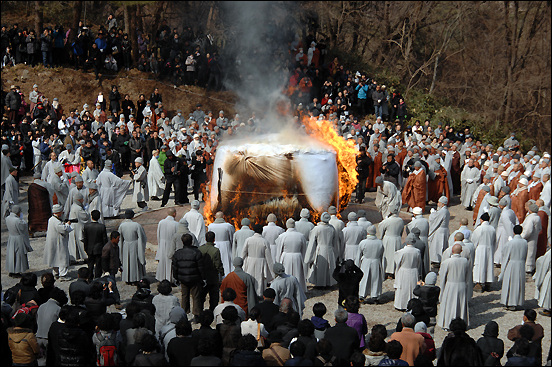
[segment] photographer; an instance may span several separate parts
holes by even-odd
[[[357,164],[358,180],[359,180],[357,188],[357,203],[362,203],[365,195],[366,186],[366,182],[369,175],[370,167],[373,163],[372,159],[366,152],[366,147],[362,144],[360,148],[360,153],[356,159]]]
[[[384,176],[384,180],[389,181],[396,185],[399,189],[398,180],[401,170],[398,164],[394,158],[394,153],[389,153],[387,156],[387,161],[385,162],[380,170]]]

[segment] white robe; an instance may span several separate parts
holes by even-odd
[[[66,224],[53,215],[48,221],[48,226],[43,256],[44,264],[50,267],[56,267],[65,268],[69,267],[70,262],[70,258],[68,246],[69,234],[73,229],[70,225]]]
[[[468,260],[463,257],[459,254],[453,254],[450,258],[443,261],[439,272],[441,293],[439,298],[440,304],[437,316],[437,324],[442,328],[449,328],[450,321],[458,317],[462,318],[469,326],[469,312],[468,308],[469,292],[471,278]]]
[[[84,225],[90,222],[90,218],[89,214],[85,211],[82,205],[78,202],[74,202],[71,207],[70,211],[68,214],[68,219],[73,220],[75,219],[79,221],[72,224],[73,230],[69,234],[69,240],[68,244],[69,248],[70,259],[74,261],[81,260],[81,259],[86,260],[88,259],[88,255],[85,251],[83,240],[83,233]]]
[[[76,186],[70,189],[65,203],[64,210],[64,217],[68,219],[69,218],[69,214],[71,210],[71,207],[75,201],[74,198],[75,194],[79,193],[82,194],[83,198],[83,202],[85,205],[85,210],[87,210],[89,189],[84,186],[83,184],[83,187],[79,190]]]
[[[535,297],[537,300],[539,306],[545,309],[550,310],[551,306],[551,297],[552,299],[551,290],[551,251],[552,250],[548,249],[545,254],[540,257],[536,260],[536,271],[533,277],[535,281]]]
[[[263,227],[262,236],[267,240],[270,247],[272,258],[275,259],[276,257],[276,247],[277,249],[276,242],[275,242],[279,235],[280,235],[286,231],[282,228],[278,226],[273,222],[269,222],[268,225],[267,225]]]
[[[446,205],[430,214],[429,219],[429,257],[431,262],[440,263],[443,251],[447,248],[449,236],[449,227],[450,213]]]
[[[42,168],[41,179],[41,180],[49,182],[50,181],[50,177],[54,174],[53,169],[54,171],[55,165],[59,162],[50,160],[49,161],[45,163],[44,167]]]
[[[140,224],[129,219],[123,220],[118,229],[120,236],[120,241],[119,248],[120,258],[123,268],[121,279],[125,282],[136,282],[143,278],[146,274],[146,262],[145,253],[147,238],[144,229]]]
[[[295,226],[296,230],[304,235],[307,242],[307,245],[309,239],[311,230],[316,226],[305,218],[301,218],[300,220],[296,221]]]
[[[405,247],[395,252],[394,257],[396,275],[394,285],[395,290],[394,307],[400,310],[407,309],[408,300],[415,298],[413,291],[417,284],[419,277],[419,269],[421,261],[421,256],[420,251],[411,245],[406,245]]]
[[[307,247],[307,242],[303,234],[296,230],[296,228],[289,228],[276,239],[276,244],[277,248],[275,262],[279,262],[283,264],[286,272],[298,279],[302,292],[306,292],[307,288],[306,283],[306,269],[304,264],[304,260]]]
[[[528,244],[528,250],[526,262],[526,272],[531,272],[535,270],[536,252],[537,245],[538,239],[538,235],[542,228],[540,218],[537,213],[528,213],[522,225],[523,229],[521,236],[523,239],[527,240]]]
[[[359,297],[364,297],[378,298],[382,293],[382,284],[384,280],[384,264],[385,258],[383,257],[384,251],[383,242],[373,235],[368,235],[367,238],[360,242],[358,256],[360,263],[360,268],[363,272],[363,277],[359,286]]]
[[[551,202],[551,184],[549,179],[544,185],[539,198],[543,200],[544,202],[544,206],[548,207],[550,210]],[[549,233],[550,235],[550,230]]]
[[[215,233],[215,245],[219,250],[221,254],[221,259],[224,268],[225,276],[229,274],[232,270],[232,248],[233,237],[235,230],[233,226],[229,223],[224,222],[223,218],[218,218],[208,226],[208,231],[211,231]]]
[[[502,281],[501,303],[507,306],[523,306],[525,299],[525,265],[528,248],[527,241],[523,239],[520,235],[515,235],[512,240],[505,244],[503,251],[503,259],[501,271],[498,281]]]
[[[402,203],[401,193],[394,184],[388,181],[383,181],[383,188],[378,186],[376,195],[375,204],[384,219],[388,217],[392,213],[399,213]]]
[[[276,296],[274,300],[275,304],[279,305],[284,298],[288,298],[292,300],[293,305],[293,309],[298,312],[300,317],[302,317],[303,311],[307,298],[298,280],[295,276],[286,274],[285,273],[276,277],[271,283],[270,287],[276,291]]]
[[[268,283],[275,277],[272,269],[274,262],[266,240],[260,234],[256,233],[251,237],[246,240],[241,255],[243,262],[243,270],[254,277],[257,281],[257,287],[256,292],[259,297],[261,297]]]
[[[206,244],[205,236],[206,232],[206,228],[204,219],[202,214],[196,209],[192,209],[185,214],[181,220],[184,219],[188,222],[188,227],[190,231],[195,235],[200,245]]]
[[[104,217],[113,217],[119,215],[120,206],[130,186],[131,181],[123,180],[111,172],[109,168],[103,170],[96,179],[96,182],[102,203],[102,213]]]
[[[471,206],[471,201],[473,194],[479,185],[480,179],[480,170],[474,166],[470,168],[467,164],[462,171],[461,176],[461,202],[463,206],[467,208],[467,207]]]
[[[10,157],[7,156],[2,153],[0,153],[1,159],[1,165],[0,169],[1,175],[0,182],[3,186],[10,173],[10,169],[14,167],[11,161]]]
[[[343,258],[345,244],[344,246],[343,234],[342,230],[344,229],[345,225],[345,223],[335,215],[331,215],[331,220],[330,218],[329,224],[333,226],[336,231],[338,238],[338,257],[341,261]]]
[[[152,157],[150,161],[147,176],[147,181],[149,192],[151,196],[160,197],[163,195],[164,190],[165,186],[164,179],[164,175],[162,171],[157,157]]]
[[[355,261],[355,265],[360,266],[360,259],[358,255],[359,251],[359,245],[361,241],[365,239],[367,234],[365,229],[363,227],[359,226],[357,221],[349,221],[346,226],[343,230],[343,235],[345,247],[343,260],[352,259]]]
[[[167,249],[174,236],[177,231],[179,223],[175,220],[173,216],[168,215],[167,217],[163,219],[158,223],[157,234],[158,245],[155,258],[158,262],[156,274],[156,279],[160,281],[164,280],[173,281],[171,265],[172,265],[172,256]]]
[[[242,250],[246,239],[252,236],[255,232],[248,227],[250,226],[242,226],[242,228],[234,233],[233,239],[232,250],[232,261],[236,257],[241,257]]]
[[[502,264],[502,250],[505,244],[514,236],[513,229],[516,224],[519,224],[519,221],[513,210],[505,207],[502,211],[499,220],[496,233],[496,247],[494,255],[494,264]]]
[[[68,196],[69,191],[69,187],[67,182],[66,179],[63,179],[55,174],[51,175],[48,182],[52,185],[52,186],[56,195],[58,200],[58,204],[60,204],[63,208],[64,206]]]
[[[87,210],[90,215],[92,211],[97,210],[100,212],[100,219],[97,221],[100,223],[105,224],[104,221],[104,217],[102,212],[101,199],[101,198],[98,192],[96,192],[96,194],[88,197],[88,205]]]
[[[5,219],[8,232],[8,239],[5,251],[6,259],[6,266],[5,270],[9,273],[22,273],[29,269],[27,253],[33,251],[33,250],[30,244],[27,222],[14,213],[10,213],[10,215]]]
[[[95,181],[99,174],[97,170],[96,169],[92,169],[92,170],[88,167],[86,167],[82,174],[82,177],[85,185],[87,185],[92,182],[96,182]]]
[[[133,176],[133,201],[138,203],[139,202],[144,202],[149,200],[149,193],[147,179],[147,172],[144,166],[142,164],[137,170],[137,171]]]
[[[336,284],[336,280],[332,276],[336,266],[336,260],[338,256],[338,238],[335,228],[327,223],[321,222],[311,230],[307,251],[305,255],[305,263],[308,267],[308,273],[307,275],[308,281],[316,286],[330,286]]]
[[[360,218],[358,218],[357,223],[358,221],[358,225],[365,229],[365,230],[373,224],[365,218],[363,217]]]
[[[473,272],[473,281],[476,283],[491,283],[495,281],[493,262],[494,249],[496,242],[496,231],[489,223],[485,221],[478,228],[473,231],[472,239],[475,249],[475,256]]]
[[[395,266],[394,253],[402,248],[402,234],[404,227],[404,220],[395,214],[394,214],[379,223],[378,230],[384,246],[385,268],[385,273],[391,274],[395,274]]]
[[[19,203],[18,199],[19,193],[19,186],[16,180],[13,175],[9,175],[6,179],[5,184],[5,189],[4,194],[2,198],[2,207],[1,205],[2,213],[2,217],[7,217],[10,213],[9,214],[10,208],[10,203],[14,203],[11,205],[16,205]]]

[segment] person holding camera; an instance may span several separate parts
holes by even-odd
[[[366,147],[362,144],[360,148],[360,153],[356,159],[357,164],[358,180],[359,180],[357,188],[357,203],[362,203],[365,195],[366,186],[366,182],[369,176],[370,167],[373,163],[372,159],[366,152]]]

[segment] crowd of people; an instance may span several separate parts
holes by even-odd
[[[474,293],[501,289],[501,302],[509,312],[525,307],[525,283],[534,280],[541,316],[550,317],[550,155],[535,147],[524,153],[513,133],[499,148],[483,142],[470,133],[437,123],[408,120],[406,105],[398,92],[389,94],[384,86],[361,73],[351,73],[336,59],[327,61],[310,33],[307,39],[290,42],[289,53],[293,68],[285,89],[299,130],[307,119],[331,125],[358,150],[357,167],[359,182],[354,199],[363,204],[366,191],[376,192],[375,204],[383,220],[370,224],[363,209],[348,214],[345,222],[334,205],[327,208],[316,225],[309,220],[313,212],[305,207],[297,218],[279,218],[273,213],[256,225],[247,218],[232,218],[219,211],[208,224],[200,210],[218,144],[231,136],[262,131],[264,125],[259,111],[249,111],[243,120],[239,113],[228,119],[223,110],[216,115],[199,104],[185,118],[180,110],[169,114],[158,88],[134,101],[113,85],[107,98],[101,92],[92,104],[64,111],[59,95],[51,103],[36,84],[28,96],[15,84],[6,96],[2,133],[2,216],[9,233],[6,255],[6,272],[22,280],[2,296],[3,338],[16,365],[81,365],[113,363],[135,365],[407,365],[498,364],[505,353],[496,322],[489,321],[483,337],[477,342],[465,333],[470,324],[469,301]],[[157,230],[156,273],[158,295],[152,293],[146,272],[146,233],[131,209],[120,207],[132,184],[133,207],[147,212],[150,200],[158,200],[166,207],[173,191],[175,206],[191,202],[191,210],[177,220],[175,207],[169,207]],[[516,343],[506,354],[509,365],[541,365],[543,329],[536,321],[537,311],[529,309],[524,312],[523,325],[508,331],[507,337]],[[394,307],[403,313],[392,336],[378,323],[368,332],[366,317],[359,312],[361,303],[382,303],[382,282],[394,282]],[[325,319],[326,305],[315,303],[312,319],[302,319],[309,284],[320,289],[338,285],[338,308],[332,321]],[[42,288],[37,289],[37,275],[29,271],[30,235],[46,231],[43,265],[49,270],[41,275]],[[457,229],[450,227],[449,205],[455,200],[474,215]],[[32,172],[34,180],[28,187],[28,221],[19,203],[19,172]],[[86,261],[67,293],[54,285],[56,281],[72,281],[68,269],[79,261]],[[120,298],[116,280],[138,288],[129,303]],[[440,348],[432,340],[434,326],[450,331]],[[108,218],[124,217],[117,230],[107,233]],[[171,293],[180,285],[181,300]],[[405,211],[412,214],[411,222],[404,221]],[[238,219],[242,226],[235,229],[232,219]],[[111,305],[121,312],[106,312]]]

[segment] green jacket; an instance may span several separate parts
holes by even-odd
[[[160,165],[163,173],[164,173],[164,163],[167,158],[166,153],[162,151],[160,151],[157,159],[158,159]]]
[[[219,275],[222,276],[224,275],[224,270],[219,249],[215,247],[213,243],[208,242],[203,245],[199,247],[199,249],[203,255],[204,267],[204,272],[206,279],[207,284],[219,284]]]

